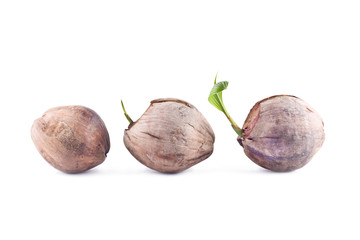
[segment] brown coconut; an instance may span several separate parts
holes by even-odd
[[[45,160],[57,169],[67,173],[76,173],[83,172],[100,164],[104,161],[110,148],[110,142],[109,135],[104,123],[98,114],[89,108],[81,106],[63,106],[50,109],[44,113],[42,117],[34,121],[31,130],[31,137],[37,149]]]
[[[153,100],[144,114],[136,121],[130,124],[128,128],[124,132],[124,144],[131,154],[141,163],[150,168],[161,172],[170,173],[180,172],[206,159],[212,154],[215,137],[214,133],[210,125],[204,117],[194,106],[187,102],[177,99],[166,98]]]
[[[277,95],[265,99],[256,103],[247,117],[243,126],[243,136],[238,138],[239,143],[243,146],[245,153],[252,161],[261,166],[270,170],[282,172],[285,171],[291,171],[302,167],[309,162],[314,155],[320,148],[324,142],[325,136],[323,128],[323,122],[319,114],[308,104],[299,98],[287,95]]]

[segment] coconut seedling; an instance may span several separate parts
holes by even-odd
[[[183,100],[168,98],[153,100],[144,114],[135,123],[126,112],[122,101],[124,114],[130,124],[124,132],[124,144],[131,154],[142,164],[156,171],[167,173],[173,173],[182,171],[206,159],[212,154],[215,137],[214,133],[210,125],[202,114],[191,104]]]
[[[211,104],[224,113],[230,122],[232,127],[238,136],[237,140],[244,149],[245,154],[255,163],[269,170],[281,172],[296,170],[302,167],[308,163],[323,144],[325,137],[323,126],[323,122],[320,116],[311,106],[301,99],[297,97],[289,95],[277,95],[269,97],[258,102],[253,106],[244,123],[241,129],[229,115],[224,105],[222,97],[222,91],[226,89],[228,85],[228,81],[216,82],[217,75],[208,99]]]

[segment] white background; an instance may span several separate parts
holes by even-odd
[[[0,102],[1,106],[0,225],[0,239],[329,239],[359,239],[359,165],[359,132],[360,28],[360,1],[339,0],[267,1],[157,1],[30,1],[2,0],[0,4]],[[224,115],[206,101],[217,72],[219,81],[229,80],[229,87],[223,94],[225,105],[236,122],[241,126],[252,106],[261,99],[276,94],[293,94],[305,100],[320,113],[325,122],[326,141],[310,163],[300,170],[288,173],[275,173],[262,169],[248,159],[236,140],[236,136]],[[162,97],[173,97],[187,100],[200,110],[211,124],[216,135],[215,150],[210,158],[186,171],[178,174],[161,174],[146,168],[131,156],[122,143],[123,131],[129,125],[122,112],[120,98],[124,102],[131,117],[135,120],[145,111],[151,100]],[[50,107],[73,104],[84,105],[95,110],[105,122],[111,137],[111,148],[107,158],[103,164],[83,174],[68,175],[58,171],[45,162],[35,148],[30,137],[31,123]]]

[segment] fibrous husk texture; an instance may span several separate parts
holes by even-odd
[[[110,147],[110,142],[109,135],[104,123],[97,113],[90,109],[82,106],[64,106],[50,109],[44,113],[42,117],[34,121],[31,131],[31,136],[36,147],[44,159],[57,169],[67,173],[77,173],[85,171],[94,167],[102,163],[105,159]]]
[[[242,137],[238,137],[238,141],[244,148],[245,153],[252,161],[265,168],[275,171],[291,171],[302,167],[309,162],[314,155],[320,148],[324,142],[325,136],[323,128],[323,122],[318,113],[305,102],[297,97],[285,95],[276,95],[268,98],[256,103],[250,112],[243,126],[244,133]]]
[[[212,128],[202,114],[192,105],[184,101],[176,99],[158,99],[152,101],[148,109],[137,121],[132,123],[124,133],[124,142],[126,147],[136,159],[149,168],[162,172],[172,173],[184,170],[202,161],[207,158],[212,154],[215,137]]]

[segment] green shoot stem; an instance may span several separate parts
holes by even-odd
[[[124,114],[126,118],[129,122],[130,124],[134,122],[133,121],[127,113],[124,106],[123,102],[121,99],[122,110],[123,108]]]
[[[241,137],[242,137],[243,133],[242,129],[238,126],[228,113],[226,109],[225,108],[224,106],[224,113],[227,118],[231,124],[232,127],[237,134]]]

